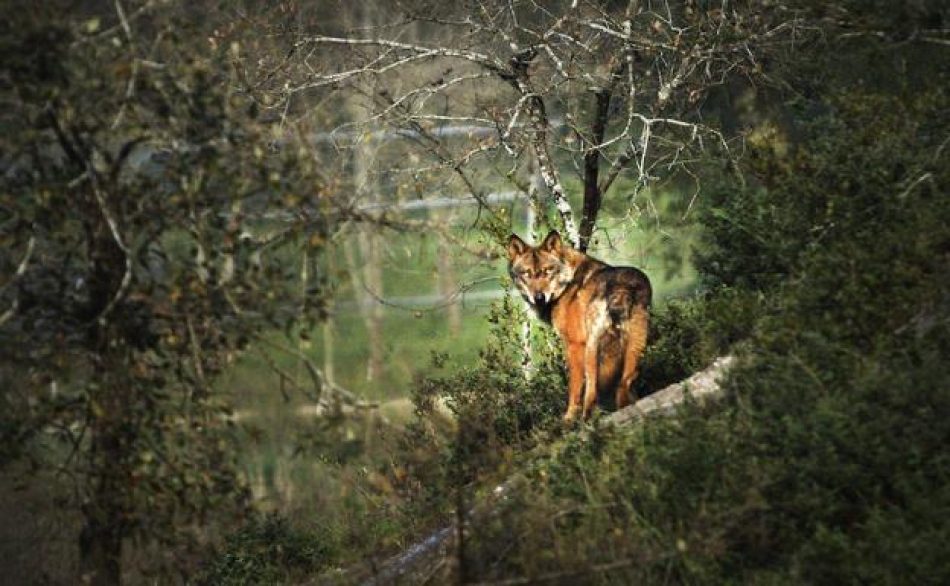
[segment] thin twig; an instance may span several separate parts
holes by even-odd
[[[124,296],[132,280],[132,255],[123,241],[116,222],[109,211],[102,193],[98,184],[98,177],[90,162],[87,161],[87,173],[95,200],[103,217],[108,225],[112,238],[124,256],[124,273],[119,287],[106,306],[93,321],[103,324],[107,318]]]

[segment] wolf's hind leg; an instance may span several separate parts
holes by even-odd
[[[620,409],[630,404],[630,395],[633,384],[638,375],[638,365],[646,345],[649,320],[647,311],[642,305],[633,308],[630,316],[625,324],[625,345],[623,361],[623,370],[619,384],[616,391],[616,408]]]
[[[586,378],[585,385],[583,415],[585,419],[589,417],[597,398],[597,389],[599,374],[599,353],[600,341],[610,324],[610,320],[607,310],[606,304],[602,303],[592,304],[588,318],[589,327],[585,344],[584,369]]]

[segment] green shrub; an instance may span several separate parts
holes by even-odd
[[[707,366],[718,357],[730,351],[733,346],[750,335],[765,303],[763,293],[724,286],[720,286],[688,298],[674,299],[652,309],[648,345],[641,363],[640,376],[636,383],[639,397],[645,396],[683,379]]]
[[[803,141],[790,159],[762,153],[748,163],[748,186],[708,214],[707,245],[700,262],[709,288],[697,298],[671,303],[654,311],[653,342],[644,362],[644,384],[654,389],[683,376],[730,346],[740,359],[725,381],[726,399],[713,407],[688,404],[670,419],[648,421],[630,430],[587,429],[586,435],[568,436],[531,466],[528,479],[499,515],[472,529],[465,554],[468,574],[482,580],[518,579],[578,583],[947,583],[950,573],[941,553],[950,537],[950,460],[945,445],[950,433],[950,388],[946,383],[946,356],[950,355],[950,203],[945,194],[950,185],[948,95],[939,88],[909,96],[842,94],[829,102],[830,114],[802,127]]]
[[[337,553],[332,534],[303,531],[295,528],[283,517],[276,515],[267,515],[252,519],[243,527],[228,538],[225,546],[198,578],[197,583],[212,585],[234,585],[285,584],[309,576],[322,569]]]
[[[557,422],[564,403],[564,379],[558,345],[536,357],[534,377],[523,377],[517,311],[509,300],[492,315],[495,333],[478,366],[422,383],[416,399],[423,420],[435,397],[445,397],[458,422],[458,433],[436,445],[419,475],[428,510],[467,512],[472,494],[518,464],[518,481],[492,513],[471,517],[463,547],[454,551],[468,580],[586,584],[669,583],[948,583],[950,576],[943,552],[950,537],[950,417],[950,388],[946,383],[946,356],[950,355],[950,147],[950,98],[940,81],[911,91],[850,86],[825,93],[818,116],[800,116],[791,151],[752,150],[743,163],[744,182],[723,180],[701,215],[706,230],[696,260],[706,288],[694,296],[655,307],[639,392],[650,393],[704,366],[726,351],[739,359],[723,382],[725,396],[718,404],[685,404],[673,417],[650,419],[625,430],[585,424],[580,433],[564,433]],[[412,442],[423,446],[429,437],[421,426]]]
[[[525,452],[561,431],[561,419],[566,403],[566,380],[559,346],[547,329],[536,327],[532,335],[533,353],[529,377],[525,373],[525,358],[521,336],[521,324],[527,316],[512,298],[507,297],[492,309],[488,319],[492,325],[488,344],[481,350],[478,363],[441,377],[429,377],[418,384],[413,395],[417,418],[407,431],[404,452],[409,455],[411,469],[418,491],[407,504],[418,515],[444,514],[459,503],[459,495],[468,492],[475,480],[495,476],[505,470],[512,455]],[[449,436],[439,433],[431,423],[439,418],[435,413],[436,402],[443,402],[454,416],[456,427]]]
[[[548,329],[536,325],[532,335],[533,353],[529,376],[525,375],[526,366],[521,334],[521,325],[527,317],[521,307],[510,297],[506,297],[502,302],[493,308],[488,317],[491,327],[489,341],[481,351],[476,365],[458,370],[444,377],[433,377],[422,381],[413,398],[420,416],[426,416],[437,398],[441,398],[461,425],[475,426],[478,421],[490,435],[507,444],[525,440],[533,430],[548,427],[560,417],[566,404],[565,379],[559,344]]]

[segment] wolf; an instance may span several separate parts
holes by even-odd
[[[565,345],[568,374],[568,406],[563,420],[571,423],[581,412],[585,420],[589,417],[599,392],[614,392],[617,409],[629,404],[633,384],[638,374],[638,364],[646,346],[652,290],[648,277],[638,268],[608,265],[566,244],[557,231],[551,231],[539,246],[530,246],[516,235],[511,234],[507,247],[509,273],[516,288],[541,320],[553,326]]]

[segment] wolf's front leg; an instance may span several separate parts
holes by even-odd
[[[586,347],[584,343],[568,342],[567,347],[568,385],[568,391],[569,393],[567,410],[564,416],[564,422],[572,422],[577,416],[581,410],[581,393],[585,378],[584,369]]]

